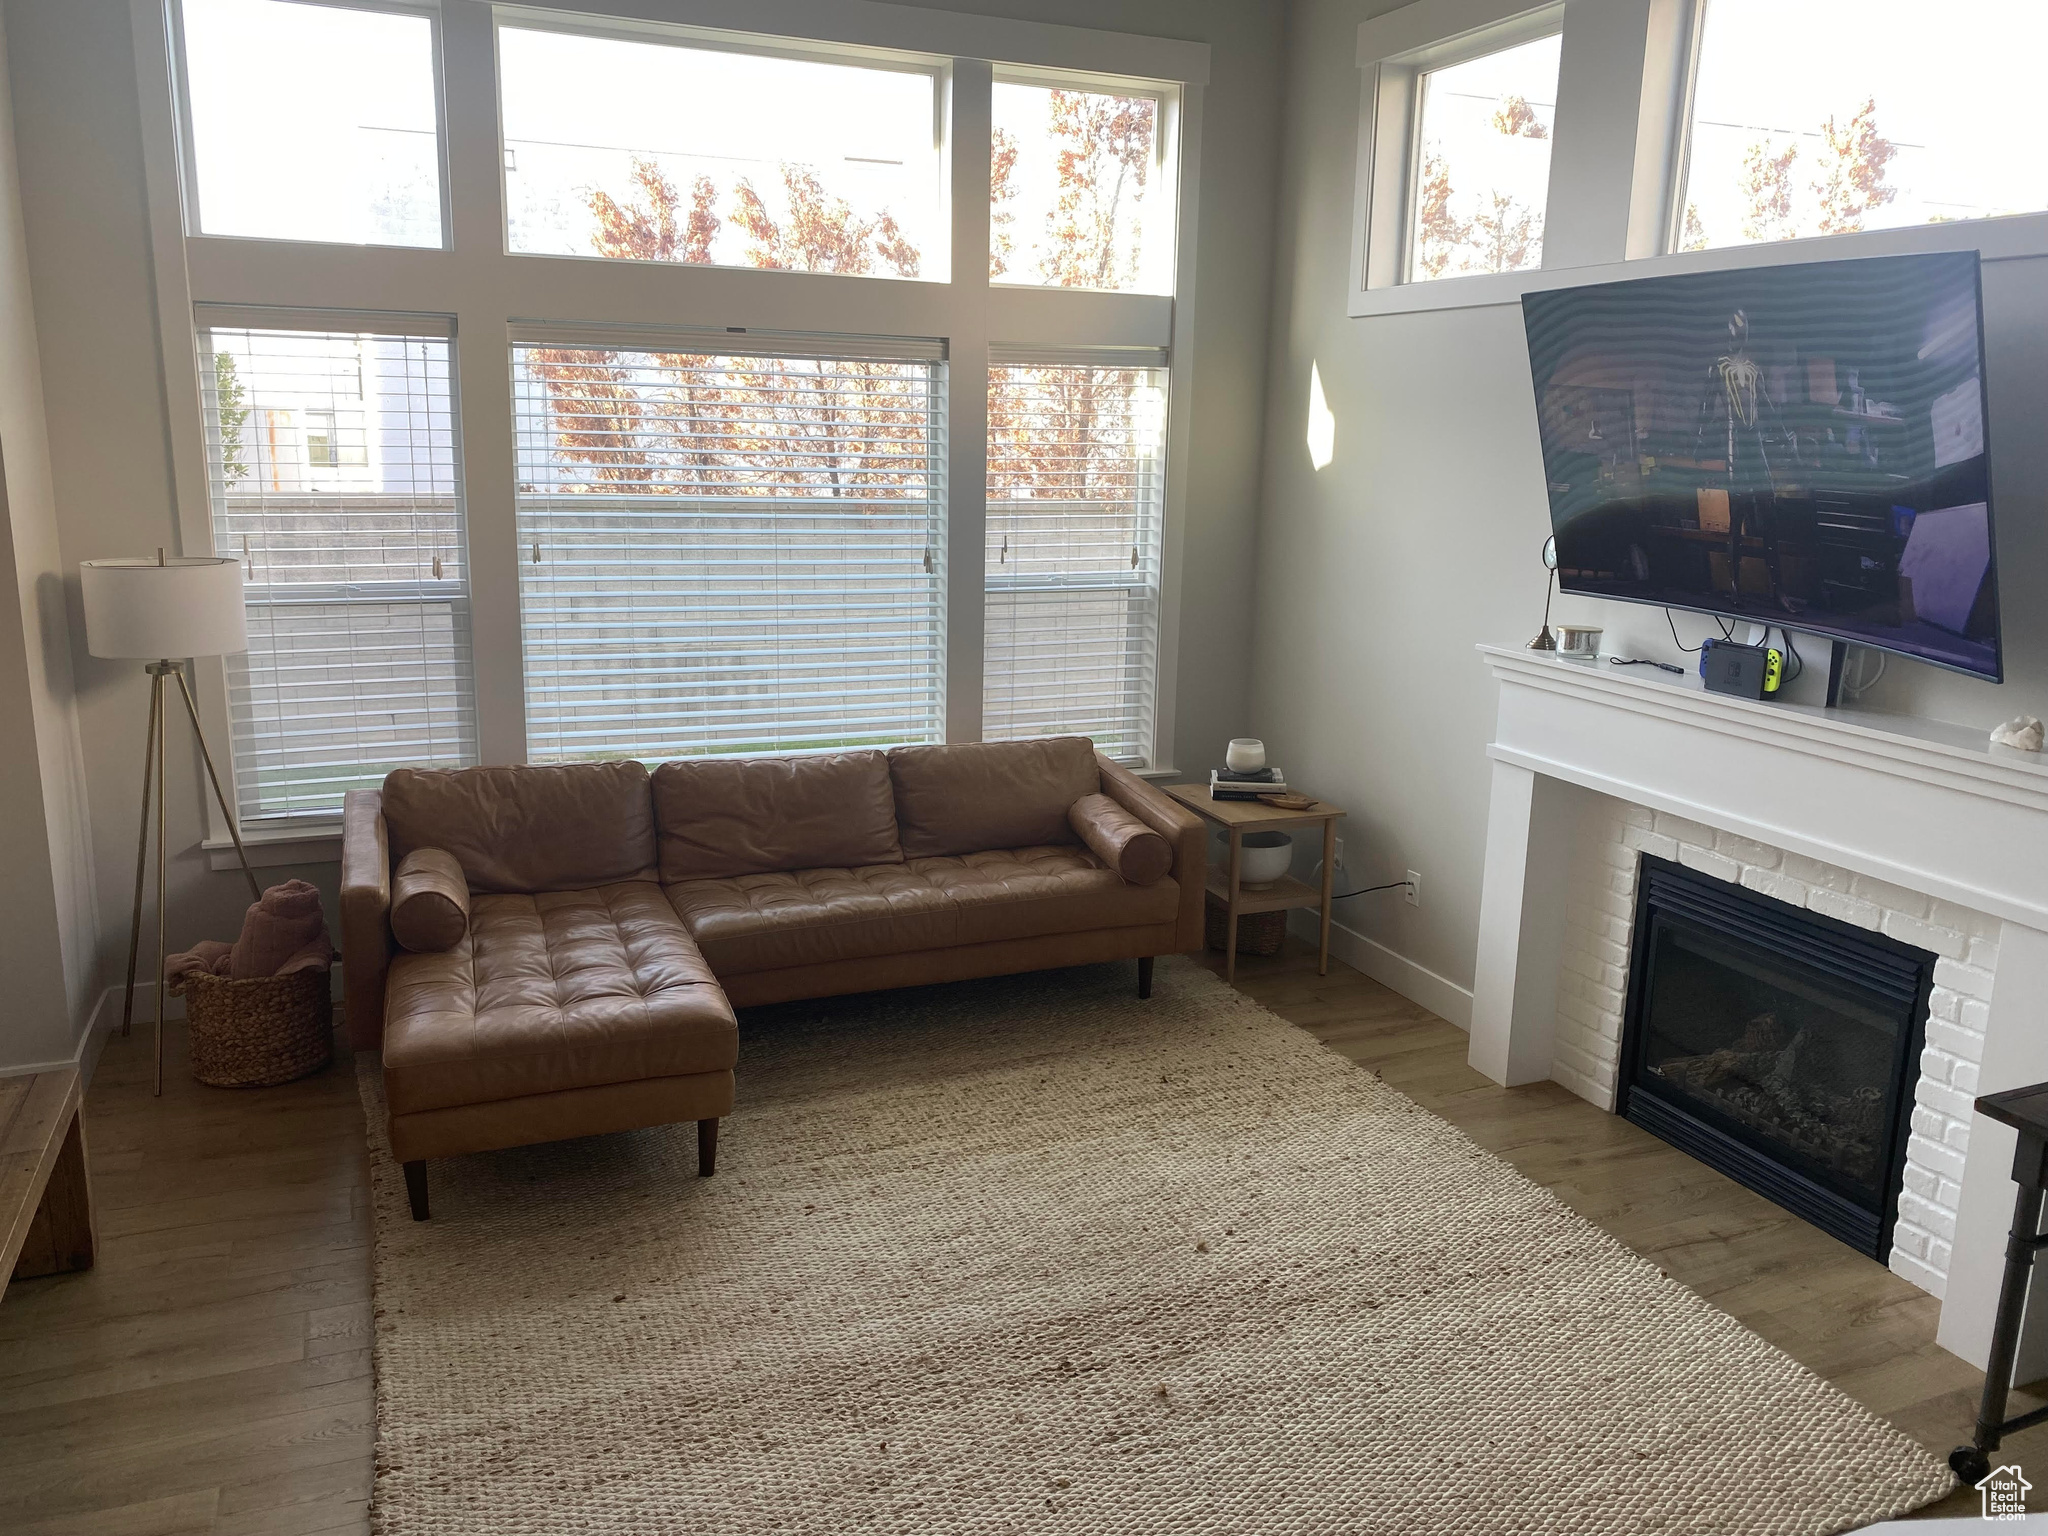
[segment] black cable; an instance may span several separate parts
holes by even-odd
[[[1667,625],[1670,630],[1674,643],[1684,654],[1697,654],[1702,648],[1701,646],[1687,647],[1683,645],[1676,633],[1675,624],[1670,608],[1666,607],[1664,611],[1667,618]]]
[[[1795,681],[1802,675],[1805,669],[1803,659],[1797,651],[1790,632],[1785,626],[1779,625],[1779,630],[1794,664],[1794,669],[1786,681]]]
[[[1685,675],[1685,669],[1673,664],[1646,658],[1624,658],[1617,656],[1609,656],[1609,663],[1615,666],[1627,666],[1648,665],[1663,671],[1681,676]]]
[[[1403,888],[1409,885],[1409,881],[1403,880],[1347,893],[1332,894],[1331,900],[1348,899],[1352,897],[1395,888]]]

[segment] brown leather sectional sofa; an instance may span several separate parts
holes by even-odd
[[[1201,946],[1205,847],[1200,820],[1075,737],[1036,741],[664,763],[651,775],[637,762],[392,772],[381,791],[351,792],[345,806],[342,915],[348,1030],[357,1049],[381,1049],[394,1155],[404,1164],[416,1219],[426,1217],[426,1159],[691,1119],[700,1123],[700,1173],[714,1169],[718,1121],[733,1105],[739,1006],[1127,958],[1138,959],[1141,995],[1149,994],[1152,957]]]

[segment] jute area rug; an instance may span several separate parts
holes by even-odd
[[[1162,960],[1154,999],[1140,1003],[1125,965],[755,1010],[743,1019],[740,1106],[725,1125],[717,1177],[697,1179],[688,1125],[434,1163],[433,1220],[413,1223],[386,1145],[374,1058],[360,1057],[376,1193],[377,1528],[387,1536],[818,1533],[1274,1533],[1824,1533],[1916,1509],[1953,1486],[1933,1456],[1582,1220],[1447,1124],[1195,966]]]

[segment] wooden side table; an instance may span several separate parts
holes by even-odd
[[[1319,974],[1327,974],[1334,861],[1335,823],[1347,813],[1322,800],[1308,810],[1284,810],[1256,800],[1213,800],[1207,783],[1191,783],[1166,787],[1168,794],[1228,834],[1230,852],[1226,871],[1209,873],[1206,899],[1217,903],[1225,913],[1226,980],[1234,980],[1238,920],[1243,915],[1313,907],[1320,909]],[[1242,835],[1249,831],[1295,831],[1319,825],[1322,829],[1323,852],[1320,890],[1288,875],[1258,890],[1241,887]]]

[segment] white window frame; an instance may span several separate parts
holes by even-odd
[[[1526,292],[1689,271],[1723,270],[1876,255],[1975,250],[1988,262],[2048,256],[2048,212],[1686,252],[1676,250],[1702,0],[1425,0],[1419,0],[1359,26],[1357,58],[1361,82],[1348,314],[1355,317],[1517,304]],[[1402,282],[1414,162],[1414,81],[1420,70],[1481,55],[1557,28],[1561,16],[1562,46],[1542,266],[1527,271]]]
[[[1047,88],[1065,86],[1087,91],[1153,100],[1157,107],[1153,168],[1162,187],[1170,187],[1174,199],[1176,239],[1188,234],[1178,228],[1180,200],[1185,190],[1186,167],[1181,158],[1185,93],[1165,83],[1097,75],[1083,71],[1034,68],[1016,64],[997,64],[993,71],[994,82]],[[1074,292],[1117,292],[1113,290],[1062,288],[1005,277],[991,281],[992,288]],[[1181,268],[1178,244],[1171,265],[1178,276]],[[1158,297],[1139,294],[1135,297]]]
[[[1367,178],[1354,237],[1355,271],[1363,272],[1368,290],[1412,284],[1413,224],[1421,165],[1422,82],[1426,74],[1560,33],[1563,20],[1563,0],[1553,2],[1377,61],[1371,70],[1370,159],[1362,140],[1361,155]],[[1429,282],[1456,281],[1439,277]]]
[[[445,248],[434,250],[188,234],[172,46],[175,0],[130,0],[180,552],[211,551],[194,305],[446,316],[457,333],[454,385],[468,527],[479,754],[485,763],[521,762],[525,752],[508,332],[518,322],[943,337],[948,361],[947,740],[979,739],[982,703],[988,342],[1025,336],[1049,345],[1163,348],[1171,361],[1158,686],[1151,773],[1170,774],[1186,491],[1201,115],[1211,50],[1204,44],[853,0],[582,0],[549,8],[495,7],[483,0],[441,0],[438,10]],[[949,277],[898,280],[509,253],[507,243],[494,30],[500,20],[734,43],[808,56],[937,68],[942,87]],[[1160,91],[1176,97],[1177,191],[1173,297],[992,283],[988,279],[991,90],[997,64],[1039,77]],[[311,827],[280,834],[253,854],[268,864],[337,857],[337,828]],[[196,665],[203,724],[216,741],[227,740],[224,664],[208,659]],[[207,844],[217,867],[233,867],[228,827],[210,807]],[[386,0],[329,0],[383,10]]]
[[[173,116],[180,168],[189,168],[197,164],[192,115],[187,108],[189,94],[181,8],[174,0],[165,7],[163,19],[173,94],[178,107]],[[430,31],[430,66],[435,77],[437,123],[445,126],[448,111],[442,87],[445,79],[440,8],[435,0],[340,0],[335,8],[417,17],[427,21]],[[352,246],[348,249],[409,250],[447,250],[451,240],[451,204],[446,132],[439,136],[437,159],[442,240],[439,246]],[[197,178],[186,169],[179,177],[178,197],[186,228],[196,233],[200,229],[201,209]],[[210,235],[208,239],[261,239],[247,236]]]

